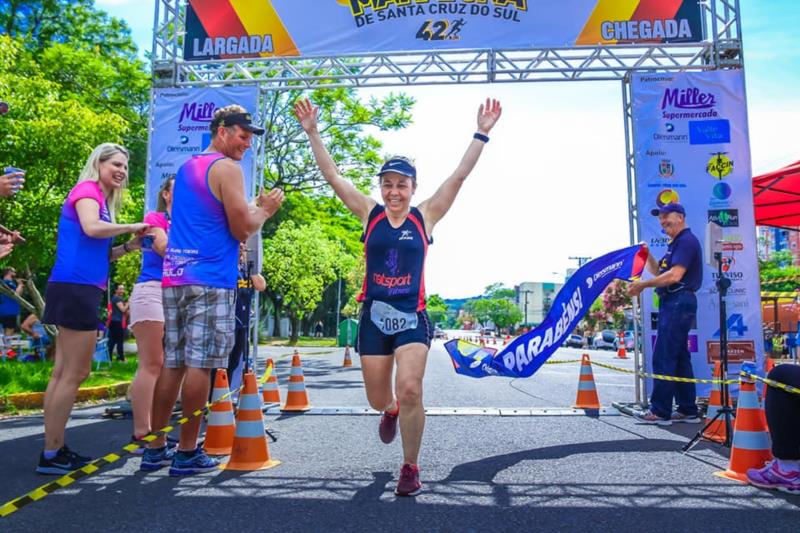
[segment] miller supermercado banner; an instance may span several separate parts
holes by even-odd
[[[762,365],[763,347],[759,275],[757,259],[748,126],[744,81],[741,71],[728,70],[697,73],[639,74],[634,76],[632,84],[637,207],[640,236],[658,260],[664,255],[669,239],[650,210],[666,203],[679,202],[685,207],[687,224],[700,241],[707,259],[712,259],[714,249],[722,254],[722,271],[731,282],[726,301],[730,373],[738,373],[741,362],[755,360]],[[698,306],[696,327],[690,331],[689,345],[695,376],[705,378],[712,376],[714,362],[720,358],[720,319],[716,261],[704,265],[703,284],[697,294]],[[659,302],[653,291],[647,290],[642,297],[644,324],[644,349],[649,369],[656,337]],[[698,385],[698,394],[706,395],[709,385]]]
[[[185,60],[199,60],[286,56],[305,56],[479,48],[526,48],[588,46],[616,44],[673,43],[698,42],[703,40],[701,10],[698,0],[189,0],[186,13]]]
[[[157,202],[157,194],[164,179],[175,175],[179,167],[193,155],[203,152],[210,144],[210,123],[217,108],[232,104],[240,105],[253,114],[257,115],[258,88],[253,86],[242,87],[165,89],[155,89],[153,95],[153,107],[146,186],[146,211],[154,210]],[[252,150],[248,150],[240,163],[245,177],[245,192],[249,197],[252,191],[253,159]]]
[[[457,373],[468,377],[479,378],[491,376],[516,378],[532,376],[562,344],[588,311],[593,302],[601,295],[610,282],[615,279],[632,280],[640,276],[648,258],[643,246],[636,245],[611,252],[586,263],[571,276],[556,295],[551,308],[540,325],[514,340],[500,350],[474,345],[458,338],[444,344]]]

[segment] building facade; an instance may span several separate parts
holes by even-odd
[[[516,304],[523,315],[522,325],[534,327],[539,325],[545,318],[556,295],[563,286],[563,283],[541,282],[523,282],[514,287],[516,295]]]

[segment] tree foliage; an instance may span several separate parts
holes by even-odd
[[[326,237],[318,224],[299,226],[291,221],[285,221],[278,229],[272,237],[264,241],[264,272],[268,287],[275,293],[280,295],[281,306],[287,313],[292,323],[291,342],[296,342],[299,335],[299,321],[314,310],[321,298],[325,287],[336,279],[338,272],[343,274],[351,266],[348,261],[349,256],[341,253],[336,245]]]
[[[444,300],[437,294],[432,294],[426,298],[426,308],[429,318],[433,324],[446,323],[448,307]]]
[[[783,250],[772,253],[768,259],[763,260],[759,259],[760,278],[763,290],[787,292],[796,290],[800,284],[800,267],[794,265],[792,252],[789,250]],[[772,280],[782,279],[784,278],[795,278],[788,281],[775,282]]]
[[[14,0],[0,0],[0,32],[24,40],[27,47],[34,51],[41,51],[51,43],[68,43],[76,49],[86,50],[107,57],[120,57],[135,58],[137,49],[131,37],[130,29],[125,22],[95,8],[93,0],[42,0],[36,1]]]
[[[356,187],[363,191],[369,190],[379,167],[383,160],[380,141],[369,133],[368,129],[393,130],[401,129],[410,123],[413,99],[403,94],[390,94],[382,99],[372,98],[363,102],[352,88],[328,88],[314,91],[307,95],[319,107],[320,133],[326,146],[337,165],[341,175],[352,181]],[[316,164],[309,144],[293,113],[294,102],[303,95],[300,91],[271,92],[264,119],[267,131],[264,137],[266,162],[265,179],[267,184],[289,190],[324,194],[330,196],[332,192],[322,177]]]

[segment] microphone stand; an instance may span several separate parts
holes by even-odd
[[[691,450],[701,438],[704,438],[704,432],[722,417],[725,425],[725,438],[721,445],[730,448],[732,444],[734,412],[730,401],[729,386],[725,381],[728,375],[728,337],[726,300],[727,292],[731,285],[731,280],[725,276],[722,270],[722,252],[714,252],[714,258],[717,262],[717,276],[716,286],[718,290],[720,331],[720,350],[721,372],[721,402],[722,406],[712,419],[708,421],[688,443],[681,450],[687,452]]]

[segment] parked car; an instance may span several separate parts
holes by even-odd
[[[616,350],[616,342],[617,333],[612,330],[602,330],[595,335],[593,342],[593,348],[597,349]]]
[[[563,346],[575,348],[584,348],[584,339],[581,335],[571,334],[566,339],[563,344]]]
[[[632,351],[634,348],[634,335],[632,330],[625,330],[624,333],[624,344],[626,351]],[[615,341],[615,349],[619,349],[620,344],[618,335]]]
[[[485,336],[491,336],[495,334],[495,332],[494,328],[493,328],[485,327],[487,328],[482,328],[480,332],[480,335]]]
[[[441,328],[437,326],[434,330],[433,338],[436,339],[443,339],[445,338],[445,334],[443,330]]]

